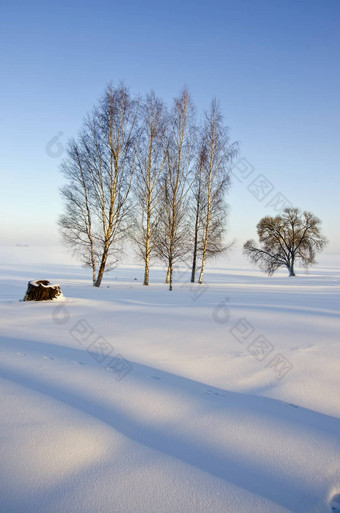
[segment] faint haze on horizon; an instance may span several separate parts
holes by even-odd
[[[237,245],[230,257],[231,261],[241,259],[242,244],[249,238],[256,238],[256,223],[265,215],[276,215],[271,202],[279,193],[301,210],[310,210],[322,220],[323,232],[331,242],[319,260],[340,252],[339,220],[340,160],[340,72],[339,65],[340,43],[340,2],[333,0],[322,1],[256,0],[197,2],[151,2],[61,1],[56,5],[40,2],[6,1],[1,2],[0,13],[1,68],[0,157],[0,192],[2,220],[0,231],[1,245],[60,245],[56,222],[63,206],[58,191],[64,180],[58,170],[68,138],[76,136],[84,116],[94,105],[108,82],[124,80],[134,94],[146,94],[151,88],[170,105],[173,98],[184,85],[188,86],[200,116],[207,107],[212,97],[218,97],[233,140],[240,141],[240,166],[247,166],[251,173],[248,179],[239,180],[235,172],[228,198],[230,204],[229,239],[237,239]],[[260,176],[265,179],[271,192],[261,201],[255,198],[252,182]]]

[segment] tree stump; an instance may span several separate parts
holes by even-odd
[[[25,301],[37,301],[52,300],[63,296],[62,292],[58,284],[53,284],[47,280],[38,280],[36,281],[29,281],[28,284],[26,293],[23,299]]]

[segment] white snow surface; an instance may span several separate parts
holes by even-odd
[[[12,264],[0,266],[0,513],[7,513],[239,513],[330,513],[340,490],[340,360],[339,315],[340,268],[315,267],[309,274],[300,273],[296,278],[288,278],[285,273],[270,278],[250,268],[207,269],[205,286],[188,285],[189,273],[178,273],[173,293],[167,290],[162,269],[152,269],[150,287],[142,286],[143,272],[141,267],[124,266],[107,274],[100,289],[91,286],[89,272],[72,265]],[[21,302],[28,281],[33,279],[58,280],[65,298],[57,302]]]

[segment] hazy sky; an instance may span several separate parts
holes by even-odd
[[[124,80],[134,93],[144,94],[152,89],[169,103],[185,84],[190,89],[199,113],[203,113],[214,95],[220,100],[226,122],[231,128],[231,138],[240,142],[241,158],[235,173],[230,194],[230,237],[237,239],[240,246],[247,238],[256,236],[255,225],[263,215],[276,213],[272,205],[280,193],[293,205],[312,211],[322,219],[324,232],[330,240],[328,251],[340,251],[339,221],[340,159],[340,0],[323,0],[153,1],[79,1],[37,2],[2,0],[0,10],[1,79],[0,140],[0,166],[1,244],[31,243],[52,244],[57,236],[56,220],[62,209],[58,188],[63,181],[58,169],[67,139],[76,135],[83,117],[92,107],[108,82]],[[58,137],[59,146],[50,144]]]

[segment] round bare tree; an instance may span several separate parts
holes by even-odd
[[[322,250],[327,243],[327,239],[321,234],[320,220],[310,212],[305,211],[303,212],[296,208],[285,208],[282,213],[274,218],[269,216],[264,217],[257,225],[257,230],[260,243],[259,248],[254,240],[249,240],[244,244],[243,251],[249,257],[252,262],[256,264],[271,276],[278,269],[285,266],[289,272],[289,276],[295,276],[295,271],[294,267],[297,260],[306,268],[315,263],[315,257],[317,252]]]

